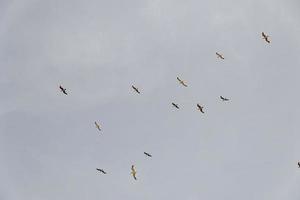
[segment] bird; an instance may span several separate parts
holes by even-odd
[[[217,57],[221,59],[225,59],[222,54],[221,54],[217,52],[216,53]]]
[[[197,106],[200,111],[200,112],[204,113],[203,109],[204,107],[199,105],[198,103]]]
[[[229,99],[222,96],[219,97],[224,101],[229,101]]]
[[[187,87],[187,84],[182,80],[178,77],[177,78],[177,79],[179,82],[181,84],[186,87]]]
[[[106,172],[102,169],[96,168],[96,170],[104,174],[106,174]]]
[[[60,85],[59,87],[62,92],[66,95],[67,95],[66,89],[64,88]]]
[[[298,168],[300,168],[300,162],[298,162]]]
[[[94,121],[96,127],[100,132],[101,130],[100,125],[95,121],[95,123]]]
[[[152,157],[152,155],[146,152],[144,152],[145,155],[149,157]]]
[[[132,87],[139,95],[140,93],[140,92],[137,87],[136,87],[132,85]]]
[[[175,108],[179,109],[179,108],[178,104],[172,103],[172,104]]]
[[[131,173],[134,179],[137,180],[136,176],[137,170],[136,172],[135,167],[133,164],[131,167]]]
[[[269,36],[267,35],[263,32],[262,31],[262,36],[264,40],[268,43],[270,43]]]

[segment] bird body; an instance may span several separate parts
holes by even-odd
[[[300,168],[300,162],[298,162],[298,168]]]
[[[66,95],[67,95],[66,89],[64,88],[60,85],[59,87],[62,92]]]
[[[104,174],[106,174],[106,172],[102,169],[96,168],[96,170]]]
[[[136,87],[132,85],[132,87],[139,95],[140,93],[140,92],[137,87]]]
[[[222,96],[219,97],[224,101],[229,101],[229,99]]]
[[[152,155],[146,152],[144,152],[145,155],[149,157],[152,157]]]
[[[179,108],[178,104],[172,103],[172,104],[175,108],[179,109]]]
[[[200,112],[204,113],[203,109],[204,107],[198,104],[197,105],[197,106],[200,111]]]
[[[217,52],[216,53],[217,57],[221,59],[225,59],[222,54],[221,54]]]
[[[135,167],[133,164],[131,167],[131,173],[134,179],[137,180],[136,176],[137,172],[135,169]]]
[[[94,121],[96,127],[100,132],[101,130],[100,125],[95,121],[95,123]]]
[[[177,78],[177,79],[179,82],[181,84],[186,87],[187,87],[187,84],[182,80],[178,77]]]
[[[267,35],[263,32],[262,31],[262,36],[264,40],[268,43],[270,43],[269,36]]]

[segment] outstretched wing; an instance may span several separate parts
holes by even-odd
[[[179,109],[179,106],[177,104],[173,103],[172,104],[175,108]]]
[[[144,152],[144,154],[150,157],[152,157],[152,155],[148,154],[150,153]]]

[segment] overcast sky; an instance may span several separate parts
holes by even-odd
[[[79,0],[0,0],[0,200],[80,200],[84,199],[123,200],[180,200],[184,199],[231,200],[300,200],[300,169],[296,167],[300,156],[300,110],[299,106],[300,62],[300,0],[199,0],[112,0],[108,1],[96,0],[87,1]],[[133,163],[136,167],[138,181],[131,178],[130,169]],[[261,36],[262,30],[270,36],[271,44],[266,43]],[[203,104],[205,115],[196,110],[196,103]],[[187,89],[178,83],[177,76],[186,81]],[[57,88],[61,83],[69,94],[65,95]],[[132,83],[140,89],[140,95],[131,90]],[[225,60],[217,59],[215,51],[224,54]],[[95,128],[94,120],[103,127],[101,133]],[[231,100],[225,103],[219,99],[220,94]],[[106,176],[97,172],[96,167],[107,171]],[[171,102],[179,103],[179,111],[172,107]],[[143,151],[151,153],[154,157],[146,158]]]

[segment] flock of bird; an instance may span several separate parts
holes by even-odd
[[[135,168],[135,165],[132,165],[131,168],[131,174],[134,179],[137,180],[137,172]],[[271,42],[269,38],[271,37],[269,36],[263,32],[261,34],[263,40],[264,38],[265,42],[269,43]],[[185,81],[177,77],[178,82],[183,86],[185,87],[189,87],[188,86]],[[202,113],[204,114],[204,106],[203,106],[198,103],[196,105],[198,110]],[[59,87],[62,93],[66,95],[68,95],[66,88],[60,85]],[[136,93],[141,94],[140,90],[136,87],[137,86],[132,85],[132,88]],[[220,53],[216,52],[217,57],[220,59],[224,60],[226,58]],[[179,105],[173,102],[172,101],[171,105],[177,109],[181,108],[179,106]],[[102,169],[96,168],[96,170],[103,174],[107,174],[107,172]],[[95,121],[94,123],[96,127],[100,132],[101,130],[101,128],[99,124]],[[222,101],[229,101],[229,99],[223,96],[219,96]],[[151,158],[153,156],[145,151],[144,153],[146,156]],[[300,162],[298,162],[298,168],[300,168]]]

